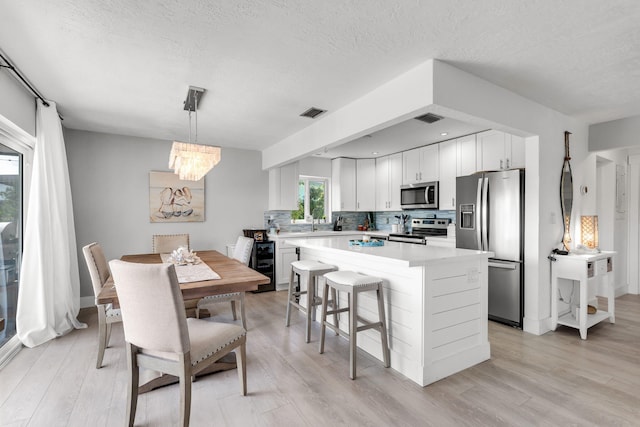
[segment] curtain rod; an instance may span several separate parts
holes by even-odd
[[[20,72],[2,52],[0,52],[0,58],[4,61],[5,65],[0,64],[0,68],[6,68],[13,72],[22,83],[38,98],[39,98],[46,107],[49,107],[50,105],[40,93],[37,89],[34,88]]]

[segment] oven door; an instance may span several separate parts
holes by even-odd
[[[426,241],[424,238],[420,237],[413,236],[407,235],[400,235],[390,234],[388,238],[388,241],[400,242],[417,244],[426,245]]]

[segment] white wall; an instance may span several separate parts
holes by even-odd
[[[10,75],[10,72],[5,69],[0,69],[0,114],[31,135],[35,137],[35,112],[36,106],[34,96],[27,91],[17,80]]]
[[[589,151],[608,150],[618,148],[636,147],[640,145],[640,115],[607,122],[595,124],[589,127]]]
[[[306,157],[308,158],[301,159],[298,163],[298,171],[300,175],[304,175],[318,177],[331,177],[331,160],[329,159],[314,157]]]
[[[193,250],[214,249],[226,254],[225,244],[234,242],[244,228],[263,227],[263,211],[267,209],[268,187],[268,175],[261,170],[261,156],[259,152],[229,148],[222,148],[222,161],[205,177],[206,211],[206,221],[198,223],[178,223],[164,224],[150,223],[148,200],[149,171],[155,170],[166,171],[171,142],[167,141],[65,129],[65,138],[73,198],[81,282],[81,296],[89,296],[93,294],[88,274],[81,250],[84,245],[96,241],[101,244],[108,259],[118,258],[125,254],[151,252],[152,234],[189,233]]]

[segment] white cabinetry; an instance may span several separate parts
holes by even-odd
[[[279,168],[273,168],[269,170],[269,202],[268,206],[269,210],[295,210],[298,208],[297,203],[298,181],[299,181],[298,170],[298,163],[296,162],[291,164],[283,166]]]
[[[397,153],[392,155],[381,157],[376,159],[376,211],[397,211],[401,210],[400,201],[400,187],[402,184],[402,153]]]
[[[358,159],[356,162],[356,210],[361,211],[371,211],[375,210],[376,183],[375,159]]]
[[[456,140],[451,140],[439,144],[439,209],[444,210],[455,210],[456,206],[455,202],[456,192],[457,162],[457,145]]]
[[[615,252],[603,252],[592,255],[555,255],[555,260],[552,264],[551,315],[551,329],[555,330],[558,324],[579,329],[582,340],[587,339],[587,329],[592,326],[606,319],[611,323],[615,323],[615,297],[613,259]],[[607,296],[608,311],[597,309],[594,314],[588,314],[588,305],[590,300],[597,295]],[[563,279],[578,282],[578,293],[571,288],[561,288],[559,281]],[[563,302],[564,308],[559,308],[559,302]],[[575,283],[571,283],[572,288],[577,285]]]
[[[524,148],[524,139],[517,136],[494,130],[491,130],[477,134],[477,164],[478,170],[484,171],[503,170],[525,167]]]
[[[299,258],[296,252],[296,247],[286,244],[281,240],[276,242],[276,286],[280,284],[288,284],[291,268],[291,262],[295,261]]]
[[[337,158],[332,160],[332,211],[356,211],[356,163],[355,159],[343,158]]]
[[[439,179],[439,144],[434,144],[403,152],[403,185],[425,182],[436,181]]]
[[[476,164],[477,159],[476,150],[476,135],[475,134],[456,139],[457,151],[457,176],[465,176],[473,174],[478,171]]]

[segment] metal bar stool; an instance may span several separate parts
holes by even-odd
[[[325,328],[329,327],[339,334],[348,338],[350,346],[350,379],[356,379],[356,355],[357,343],[356,336],[358,332],[374,328],[380,331],[384,366],[390,367],[390,357],[387,336],[387,331],[384,307],[384,302],[382,282],[380,278],[365,275],[350,271],[336,271],[325,274],[325,285],[323,291],[321,318],[321,333],[319,351],[322,355],[324,351]],[[377,297],[379,321],[371,322],[360,317],[357,312],[358,294],[367,291],[376,291]],[[337,325],[332,325],[326,321],[327,314],[335,315],[342,312],[349,312],[349,333],[342,332]],[[328,293],[330,287],[332,292],[339,291],[348,293],[348,307],[338,308],[337,298],[333,297],[333,309],[328,311]],[[359,321],[363,326],[357,326]]]
[[[290,325],[291,306],[295,307],[306,314],[306,342],[310,343],[311,325],[311,317],[315,318],[315,312],[314,307],[321,304],[321,299],[317,296],[316,283],[318,277],[338,269],[334,266],[315,261],[308,260],[292,261],[290,276],[288,294],[288,301],[286,315],[286,327]],[[296,292],[294,282],[295,275],[299,275],[301,278],[306,278],[306,290],[301,289]],[[307,306],[302,306],[299,302],[300,295],[307,294]],[[337,313],[334,317],[334,321],[337,326]]]

